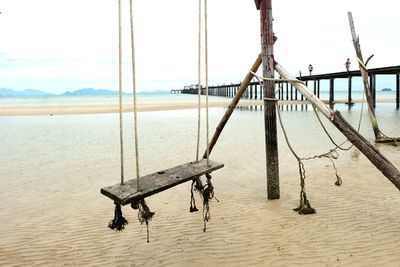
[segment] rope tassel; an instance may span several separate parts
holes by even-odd
[[[155,212],[150,211],[150,210],[145,201],[146,200],[142,200],[139,205],[138,218],[138,219],[141,224],[146,223],[147,233],[147,243],[149,243],[149,221],[151,221],[153,216],[155,215]]]
[[[341,186],[342,184],[342,180],[340,176],[336,173],[336,177],[337,179],[335,183],[336,186]]]
[[[203,232],[206,232],[206,222],[207,222],[211,219],[210,212],[209,202],[214,198],[214,188],[211,182],[211,176],[208,172],[206,175],[207,179],[207,183],[203,188],[202,194],[203,202],[203,219],[204,223]]]
[[[108,226],[109,228],[118,232],[123,231],[126,224],[128,224],[128,221],[123,217],[122,212],[121,205],[117,203],[115,203],[115,206],[114,219],[110,221],[109,225]]]
[[[304,191],[301,191],[300,196],[300,203],[299,207],[298,207],[292,210],[299,212],[297,213],[305,215],[308,214],[312,214],[316,213],[316,211],[315,209],[311,207],[310,203],[308,200]]]
[[[304,165],[299,158],[298,162],[300,179],[301,190],[300,193],[300,206],[292,210],[299,212],[297,213],[301,214],[305,214],[304,215],[308,214],[312,214],[316,213],[316,210],[315,209],[311,207],[310,203],[307,198],[305,191],[305,172]]]
[[[191,190],[191,194],[190,209],[189,209],[191,213],[193,212],[197,212],[198,210],[197,206],[196,208],[194,193],[194,190],[198,190],[199,181],[200,181],[198,177],[192,180]]]

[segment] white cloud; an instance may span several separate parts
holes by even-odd
[[[95,87],[116,89],[118,76],[117,0],[34,0],[1,0],[0,12],[0,86],[18,89],[33,88],[57,92],[85,87]],[[295,75],[301,69],[305,74],[308,64],[312,63],[317,73],[343,70],[346,57],[355,58],[347,18],[347,11],[352,10],[357,31],[361,37],[362,47],[365,57],[375,52],[371,67],[394,65],[400,64],[397,49],[399,42],[398,34],[400,25],[397,13],[399,5],[396,0],[383,0],[378,3],[370,1],[350,1],[346,0],[328,1],[313,0],[305,1],[273,0],[274,30],[279,39],[275,47],[275,58]],[[137,76],[139,90],[179,88],[186,84],[197,82],[197,0],[163,0],[143,1],[135,0],[135,24]],[[209,36],[209,58],[210,84],[217,84],[241,81],[260,50],[259,14],[252,0],[217,0],[208,2]],[[126,91],[130,90],[129,82],[131,78],[130,64],[129,27],[128,0],[123,0],[123,29],[124,87]]]

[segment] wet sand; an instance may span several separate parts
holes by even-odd
[[[124,232],[116,233],[105,227],[114,214],[114,203],[99,193],[99,188],[119,182],[119,160],[117,120],[111,115],[0,117],[3,146],[0,159],[0,186],[2,190],[0,205],[0,266],[397,266],[400,261],[399,246],[400,242],[400,193],[363,155],[354,150],[341,156],[336,163],[343,181],[342,187],[334,186],[335,176],[328,160],[320,160],[306,163],[307,176],[306,187],[311,204],[318,212],[313,215],[300,215],[291,210],[298,205],[300,189],[296,163],[280,137],[280,160],[281,196],[279,200],[268,201],[266,197],[265,168],[265,153],[263,143],[262,112],[237,111],[224,132],[211,158],[224,163],[226,167],[213,174],[215,194],[219,201],[211,201],[211,219],[204,234],[201,212],[189,213],[190,184],[186,183],[146,199],[149,205],[156,214],[150,225],[150,243],[146,243],[146,227],[137,223],[137,213],[128,206],[123,207],[123,212],[129,223]],[[180,164],[193,158],[194,126],[185,122],[185,114],[178,115],[167,112],[146,115],[141,126],[141,172],[145,174]],[[314,153],[330,147],[325,140],[316,138],[309,132],[290,130],[297,149],[305,153]],[[399,147],[381,146],[379,148],[396,166],[400,167]],[[126,177],[133,177],[133,157],[129,154],[126,159]],[[288,112],[283,114],[287,120],[294,116],[309,116],[305,113]],[[132,151],[132,144],[127,142],[127,151]],[[214,126],[220,117],[219,113],[212,122]],[[198,205],[201,211],[201,201],[196,195]],[[307,121],[309,128],[316,127]],[[192,121],[194,115],[187,118]]]
[[[31,115],[61,115],[84,114],[91,114],[114,113],[119,112],[119,105],[105,105],[95,104],[93,105],[76,105],[54,106],[21,106],[23,107],[16,106],[2,107],[0,110],[0,116]],[[197,108],[197,104],[188,102],[186,103],[175,103],[139,104],[137,108],[138,112],[153,111],[172,110],[193,109]],[[253,100],[242,100],[237,106],[244,106],[261,105],[261,101]],[[230,100],[225,101],[210,102],[208,107],[226,107],[230,105]],[[133,112],[133,105],[123,105],[123,112]],[[200,105],[204,108],[205,104]]]
[[[0,108],[0,116],[19,116],[23,115],[27,116],[36,115],[61,115],[94,114],[115,113],[119,111],[118,105],[113,105],[92,104],[88,105],[80,105],[38,106],[6,106]],[[154,111],[192,109],[197,108],[197,104],[192,102],[188,102],[184,103],[175,103],[139,104],[137,108],[138,112]],[[262,100],[253,100],[241,99],[237,106],[239,107],[256,106],[260,106],[263,104]],[[227,98],[226,101],[210,102],[208,107],[227,107],[231,104],[231,99]],[[304,105],[308,102],[299,100],[280,100],[278,104],[287,105]],[[123,105],[123,112],[133,112],[133,105]],[[393,100],[384,99],[376,101],[379,103],[393,103]],[[336,100],[335,104],[342,104],[347,103],[347,100]],[[362,103],[362,100],[353,100],[354,103]],[[204,108],[206,104],[202,103],[202,108]],[[328,100],[323,102],[328,103]]]

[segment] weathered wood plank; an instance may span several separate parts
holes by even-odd
[[[164,170],[141,177],[140,178],[140,191],[137,190],[136,178],[125,182],[122,186],[120,183],[110,186],[102,188],[101,193],[118,203],[124,205],[131,203],[160,192],[205,174],[224,167],[224,164],[209,160],[209,166],[207,166],[207,160],[202,159],[198,162],[191,162],[176,166],[172,168]]]
[[[279,178],[279,168],[278,145],[276,114],[275,87],[275,81],[271,80],[263,80],[264,102],[264,121],[265,135],[266,157],[267,195],[268,199],[280,199]],[[274,52],[273,48],[274,44],[273,21],[272,10],[272,0],[260,0],[260,16],[261,36],[261,40],[263,73],[263,77],[268,78],[274,78]],[[286,90],[286,98],[288,92]]]

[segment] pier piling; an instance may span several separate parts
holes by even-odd
[[[280,199],[279,178],[279,167],[277,133],[276,111],[275,90],[275,81],[271,80],[264,80],[263,84],[264,98],[264,116],[265,132],[266,154],[267,195],[269,199]],[[274,55],[273,51],[274,37],[273,28],[272,5],[272,0],[260,0],[260,18],[262,55],[263,77],[268,78],[274,78]]]
[[[400,74],[398,74],[400,73],[396,74],[396,108],[399,109],[400,107]]]

